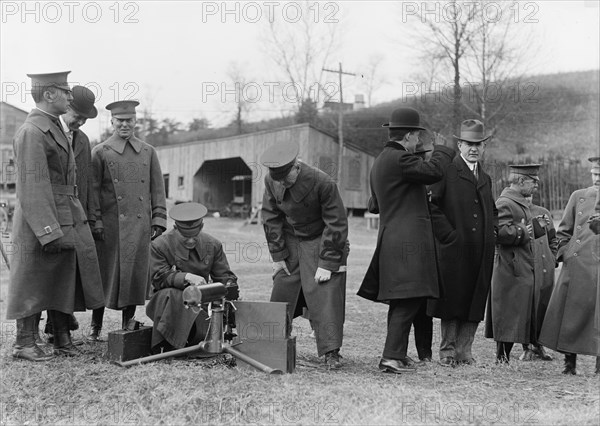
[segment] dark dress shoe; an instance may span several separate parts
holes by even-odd
[[[100,337],[100,329],[96,329],[92,328],[92,330],[88,336],[86,336],[86,340],[92,342],[102,342],[105,341],[101,338]]]
[[[85,342],[84,343],[83,339],[78,338],[74,338],[72,337],[71,341],[74,346],[82,346]]]
[[[528,349],[524,351],[519,358],[520,361],[533,361],[534,357],[534,353],[532,350]]]
[[[53,358],[52,355],[46,354],[40,347],[35,344],[31,346],[21,346],[15,345],[13,348],[12,357],[18,359],[22,359],[35,362],[44,362],[49,360]]]
[[[414,360],[412,365],[405,361],[393,359],[381,358],[378,368],[383,372],[399,374],[406,373],[414,372],[417,370],[414,364]]]
[[[431,357],[420,357],[419,360],[418,365],[424,365],[433,362]]]
[[[325,363],[328,369],[339,369],[342,367],[341,356],[339,353],[339,349],[335,349],[335,350],[330,351],[325,354]]]
[[[53,350],[54,355],[61,356],[73,357],[81,355],[82,353],[78,348],[71,343],[71,344],[65,346],[59,347],[55,347]]]
[[[456,366],[456,362],[454,358],[455,357],[447,356],[449,357],[444,357],[440,359],[439,364],[445,367],[454,367]]]
[[[545,361],[552,361],[553,357],[547,354],[542,346],[537,345],[533,347],[532,351],[534,355],[535,359],[539,359]]]
[[[576,367],[571,365],[565,365],[565,367],[563,371],[562,370],[562,374],[569,375],[576,375]]]

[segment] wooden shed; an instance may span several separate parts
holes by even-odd
[[[299,144],[299,157],[303,162],[317,167],[336,178],[339,143],[335,137],[308,124],[300,124],[291,126],[230,137],[210,140],[195,141],[174,145],[156,147],[164,178],[167,197],[174,201],[193,201],[205,204],[210,211],[223,211],[241,203],[246,210],[258,207],[262,200],[266,168],[260,164],[260,157],[267,148],[281,141],[294,140]],[[369,173],[374,160],[373,156],[361,149],[345,143],[343,155],[344,162],[342,182],[340,189],[345,206],[349,209],[365,210],[370,193],[369,186]]]

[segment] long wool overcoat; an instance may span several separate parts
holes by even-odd
[[[166,228],[166,203],[163,177],[156,152],[152,146],[133,136],[127,141],[115,134],[92,149],[92,160],[94,172],[94,193],[98,200],[95,204],[97,208],[95,213],[96,227],[104,227],[104,240],[96,242],[107,308],[120,309],[132,305],[144,305],[149,287],[149,266],[151,226],[156,225]]]
[[[14,139],[17,200],[13,225],[13,239],[7,312],[7,319],[19,319],[47,310],[56,310],[66,313],[103,307],[104,301],[94,242],[81,204],[74,191],[76,181],[74,156],[65,133],[60,129],[58,120],[35,108],[28,116],[24,124],[19,128]],[[53,254],[43,252],[42,246],[58,239],[63,251]]]
[[[457,155],[445,172],[444,177],[441,181],[430,186],[432,204],[431,209],[434,230],[437,237],[448,242],[438,241],[438,258],[443,292],[440,298],[428,301],[428,315],[447,320],[457,319],[462,321],[479,322],[483,319],[492,276],[495,242],[494,230],[498,224],[497,211],[492,194],[491,179],[479,163],[477,180],[461,156]]]
[[[598,294],[600,251],[600,235],[593,233],[586,221],[594,211],[598,187],[577,190],[570,197],[557,231],[561,247],[558,252],[557,258],[563,265],[549,303],[539,340],[541,344],[554,350],[587,355],[600,356],[599,336],[595,324],[599,308],[597,301]]]
[[[374,255],[358,292],[359,296],[375,301],[424,297],[437,298],[439,294],[439,286],[435,244],[426,186],[441,180],[445,169],[454,158],[454,150],[443,146],[436,145],[430,161],[425,161],[417,155],[410,153],[398,142],[388,142],[374,163],[370,175],[371,195],[372,203],[378,206],[380,213],[380,223],[377,244]]]
[[[528,233],[526,225],[531,223],[532,216],[528,200],[517,191],[510,188],[505,188],[496,202],[498,210],[499,224],[496,253],[489,301],[487,306],[486,325],[486,337],[503,342],[513,342],[526,344],[535,343],[534,302],[534,286],[535,282],[534,267],[533,240]]]

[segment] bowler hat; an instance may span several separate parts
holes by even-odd
[[[123,100],[110,103],[106,107],[107,110],[110,110],[113,117],[121,119],[134,118],[136,117],[136,113],[135,108],[139,105],[139,101],[129,100]]]
[[[427,130],[420,125],[420,116],[418,111],[412,108],[408,107],[404,107],[393,110],[391,116],[390,122],[382,125],[382,127],[405,129],[412,129]]]
[[[72,91],[73,99],[70,106],[76,113],[83,117],[92,119],[96,117],[98,113],[97,109],[94,105],[95,100],[95,96],[93,92],[89,89],[83,86],[73,86]]]
[[[464,141],[472,143],[478,143],[483,142],[491,136],[486,136],[483,123],[481,121],[474,119],[469,119],[461,122],[460,136],[453,136],[460,141]]]
[[[268,148],[263,154],[261,158],[261,162],[264,166],[268,167],[271,178],[275,180],[280,180],[286,177],[293,166],[299,151],[298,145],[293,141],[285,141],[276,144]]]
[[[65,71],[61,72],[50,73],[30,74],[26,75],[31,78],[33,88],[46,87],[57,87],[57,88],[69,91],[71,90],[67,81],[67,75],[72,71]]]

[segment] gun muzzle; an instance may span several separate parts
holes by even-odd
[[[227,292],[225,285],[218,283],[213,283],[200,286],[195,285],[186,287],[183,291],[183,302],[186,307],[196,307],[202,304],[211,302],[223,299]]]

